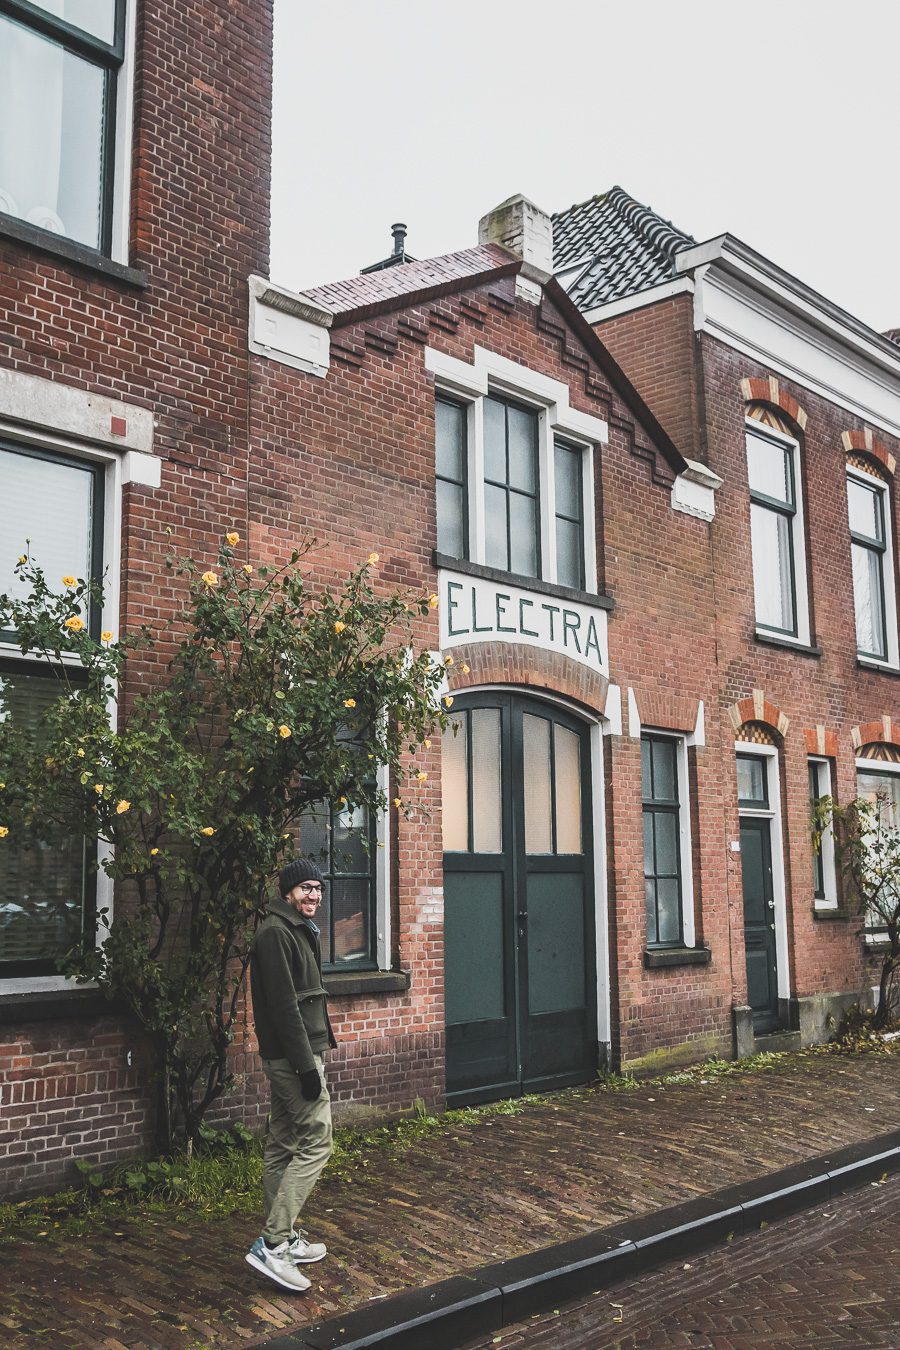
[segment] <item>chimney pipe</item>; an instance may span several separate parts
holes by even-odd
[[[405,249],[405,240],[407,231],[407,227],[405,223],[396,223],[391,226],[393,237],[393,256],[403,256]]]

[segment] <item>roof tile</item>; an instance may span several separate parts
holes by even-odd
[[[496,244],[485,244],[423,261],[410,262],[307,290],[303,295],[339,315],[422,291],[440,285],[480,275],[499,266],[507,266],[515,260],[508,251]]]

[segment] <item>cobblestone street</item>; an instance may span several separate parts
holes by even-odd
[[[695,1256],[687,1263],[674,1261],[633,1281],[611,1287],[584,1303],[529,1320],[468,1347],[473,1350],[581,1350],[692,1347],[696,1350],[745,1350],[763,1346],[785,1350],[812,1346],[819,1350],[842,1347],[900,1347],[900,1178],[895,1176],[714,1250]]]

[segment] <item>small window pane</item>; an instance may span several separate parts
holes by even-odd
[[[678,877],[678,816],[674,810],[654,812],[655,840],[655,872],[658,877]]]
[[[100,247],[105,74],[102,68],[64,49],[58,44],[0,15],[0,210],[38,227],[96,248]]]
[[[465,558],[467,554],[465,541],[464,492],[463,487],[439,478],[436,485],[437,515],[437,536],[438,550],[455,558]]]
[[[793,501],[790,467],[791,450],[750,433],[747,438],[748,473],[750,490],[789,504]]]
[[[364,807],[346,806],[334,812],[332,843],[332,869],[334,874],[368,872],[370,868],[369,852],[366,846],[368,829],[368,813]]]
[[[881,506],[882,492],[877,489],[872,489],[850,477],[847,484],[849,520],[850,528],[854,533],[862,535],[876,542],[883,542],[884,537]]]
[[[436,465],[438,475],[462,483],[465,477],[465,410],[458,405],[439,400],[436,403]]]
[[[857,777],[857,790],[858,796],[872,803],[880,802],[885,823],[895,828],[900,827],[900,774],[859,771]]]
[[[738,798],[742,802],[753,803],[765,806],[768,802],[766,765],[763,757],[737,756],[737,767]]]
[[[651,747],[653,778],[653,799],[660,801],[677,801],[678,796],[677,787],[676,746],[674,740],[652,739],[650,743]]]
[[[313,857],[323,871],[331,871],[331,826],[330,809],[326,803],[318,802],[305,809],[301,816],[299,847],[302,855]]]
[[[580,739],[577,734],[557,724],[554,728],[555,754],[555,800],[557,835],[556,852],[560,854],[580,854],[582,850],[581,813],[581,768]]]
[[[500,713],[498,709],[479,709],[471,711],[472,807],[473,850],[477,853],[497,853],[502,851],[501,830],[501,776]]]
[[[505,489],[485,484],[485,562],[489,565],[506,571],[510,570],[507,530],[507,494]]]
[[[548,854],[552,852],[552,799],[550,757],[550,723],[545,719],[525,714],[523,720],[525,840],[526,854]]]
[[[825,766],[815,761],[810,761],[808,766],[810,802],[811,813],[815,811],[820,798],[826,794],[820,783],[820,774]],[[813,875],[814,899],[825,899],[824,859],[821,846],[816,848],[814,844],[812,852],[813,856]]]
[[[506,406],[497,400],[487,397],[483,401],[484,463],[484,471],[486,479],[505,484],[507,480],[506,439]]]
[[[450,718],[450,726],[442,733],[442,805],[443,847],[445,851],[466,851],[468,847],[468,787],[466,763],[467,749],[467,718],[464,713]]]
[[[682,937],[681,928],[678,878],[658,878],[656,885],[656,899],[658,922],[658,932],[657,941],[662,944],[678,944]]]
[[[65,463],[0,449],[0,475],[4,515],[3,548],[0,554],[0,591],[24,598],[29,588],[13,574],[17,556],[27,551],[44,571],[50,590],[62,593],[61,576],[70,574],[89,579],[91,574],[93,497],[95,477],[92,471]]]
[[[370,894],[371,884],[368,879],[348,879],[336,878],[331,882],[330,895],[333,917],[334,946],[331,958],[332,962],[338,963],[367,961],[371,946],[370,923]]]
[[[114,42],[115,34],[116,0],[31,0],[35,5],[49,14],[110,44]]]
[[[581,495],[582,453],[557,443],[554,450],[555,474],[556,513],[574,520],[580,520],[582,513]]]
[[[537,518],[537,504],[535,499],[511,491],[509,495],[510,523],[510,570],[525,576],[537,576],[538,569]]]
[[[509,446],[509,485],[530,494],[536,492],[537,472],[537,415],[511,406],[507,410]]]
[[[857,641],[857,647],[860,652],[885,659],[887,655],[884,615],[882,554],[877,550],[854,543],[851,547]]]
[[[791,547],[791,522],[789,517],[753,502],[751,506],[751,527],[756,619],[759,624],[790,633],[795,632]]]
[[[583,530],[581,524],[558,517],[556,523],[557,553],[557,580],[560,585],[565,585],[580,589],[584,586]]]

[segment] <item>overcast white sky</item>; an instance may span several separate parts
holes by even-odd
[[[898,169],[900,13],[896,0],[757,0],[753,4],[729,0],[519,0],[276,0],[272,278],[296,289],[349,276],[390,252],[390,224],[408,223],[408,250],[419,259],[476,243],[479,216],[518,191],[552,213],[617,183],[700,241],[728,230],[878,330],[900,325],[900,173]]]

